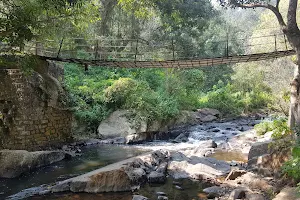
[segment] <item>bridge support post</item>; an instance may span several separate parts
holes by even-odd
[[[135,56],[135,63],[137,61],[137,57],[138,49],[138,40],[137,38],[136,43]]]
[[[98,54],[99,42],[97,38],[96,42],[96,46],[95,55],[95,60],[97,60]]]
[[[174,39],[172,39],[172,50],[173,54],[172,57],[173,55],[173,60],[175,60],[175,52]]]
[[[225,47],[225,52],[224,50],[225,55],[224,56],[228,58],[229,56],[229,34],[227,30],[226,36]]]
[[[60,43],[59,49],[58,52],[57,57],[58,59],[61,51],[61,50],[64,38],[63,37]]]

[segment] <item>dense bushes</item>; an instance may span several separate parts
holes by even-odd
[[[155,120],[165,120],[176,116],[180,110],[194,110],[200,107],[205,107],[216,108],[225,114],[236,115],[247,112],[266,107],[272,100],[272,96],[269,88],[263,83],[261,74],[253,74],[246,76],[236,73],[232,80],[227,80],[227,85],[220,81],[212,88],[207,88],[205,82],[211,78],[205,76],[206,73],[197,69],[189,70],[167,69],[111,69],[96,67],[89,68],[89,71],[85,71],[79,66],[72,64],[65,65],[65,85],[70,95],[75,112],[76,117],[80,123],[88,127],[88,132],[95,132],[98,125],[104,119],[113,111],[119,109],[127,109],[131,111],[134,119],[150,121]]]
[[[235,115],[243,113],[247,113],[262,108],[267,108],[268,104],[272,102],[273,98],[272,94],[267,90],[262,89],[264,88],[259,88],[251,90],[243,90],[241,87],[239,90],[238,85],[234,84],[228,84],[224,86],[215,86],[213,90],[203,95],[200,99],[200,107],[208,107],[217,109],[221,111],[222,113],[230,115]]]
[[[199,102],[199,92],[202,87],[204,79],[204,75],[202,71],[198,70],[177,70],[169,69],[165,70],[159,69],[120,69],[90,68],[87,72],[78,66],[70,64],[65,66],[65,85],[70,95],[75,112],[75,116],[80,123],[88,127],[88,132],[95,132],[97,127],[102,120],[106,118],[108,114],[118,109],[129,109],[133,114],[132,118],[136,120],[152,121],[153,120],[165,120],[176,116],[180,110],[192,110],[198,108]]]

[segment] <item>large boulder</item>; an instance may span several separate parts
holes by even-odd
[[[159,180],[164,180],[165,174],[156,172],[153,174],[154,169],[161,165],[163,163],[167,162],[169,153],[164,151],[156,151],[143,155],[118,162],[88,173],[83,175],[60,182],[56,183],[55,185],[50,188],[51,192],[62,192],[66,191],[79,192],[98,193],[103,192],[116,192],[131,191],[137,188],[145,181],[147,181],[147,176],[152,178],[156,180],[159,178]],[[162,175],[161,177],[153,176],[156,174]]]
[[[260,173],[266,174],[266,170],[270,176],[272,173],[276,173],[279,172],[284,162],[285,163],[290,158],[291,152],[290,148],[280,149],[276,149],[275,147],[277,146],[272,145],[270,141],[266,142],[259,142],[252,145],[248,155],[248,169],[253,169]]]
[[[133,120],[131,121],[129,120],[130,112],[125,110],[118,110],[114,112],[108,117],[108,118],[101,122],[101,123],[98,128],[98,132],[99,136],[105,139],[107,138],[122,137],[126,137],[129,135],[147,131],[147,126],[146,122],[142,122],[139,124],[135,124],[137,123]]]
[[[4,150],[0,151],[0,177],[9,178],[13,178],[17,177],[23,173],[39,167],[45,166],[64,159],[65,157],[65,153],[61,151],[44,151],[30,152],[23,150]]]
[[[215,120],[221,117],[221,113],[218,110],[214,109],[206,108],[202,108],[204,109],[198,109],[197,111],[198,119],[203,122],[210,122]]]

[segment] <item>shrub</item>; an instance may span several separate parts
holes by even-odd
[[[268,121],[264,121],[254,126],[254,130],[255,129],[257,134],[259,135],[263,135],[268,132],[273,130],[273,122]]]
[[[178,105],[177,101],[170,98],[162,93],[159,93],[152,90],[146,82],[140,81],[141,82],[128,78],[121,78],[114,82],[110,87],[106,88],[104,94],[105,98],[105,102],[111,107],[115,109],[127,109],[133,112],[136,120],[142,120],[151,121],[155,119],[162,120],[175,116],[179,113]]]
[[[264,121],[256,125],[255,126],[254,128],[259,135],[264,135],[266,132],[273,131],[272,138],[277,140],[285,137],[292,134],[292,132],[290,128],[288,127],[287,123],[287,119],[282,117],[271,121]]]
[[[300,180],[300,146],[298,145],[294,147],[293,146],[292,152],[292,156],[290,160],[285,163],[284,164],[282,168],[283,172],[287,174],[288,176],[292,178],[296,181],[299,182]],[[298,187],[300,186],[298,183]]]

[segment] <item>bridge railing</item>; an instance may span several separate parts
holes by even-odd
[[[181,42],[175,40],[165,41],[148,41],[140,39],[125,39],[103,38],[92,39],[80,38],[63,38],[60,40],[52,40],[34,41],[26,44],[22,49],[24,52],[36,55],[54,58],[94,60],[117,61],[154,61],[177,60],[185,60],[215,57],[224,57],[247,54],[254,54],[291,50],[286,38],[282,33],[275,32],[277,33],[272,34],[240,38],[230,38],[227,34],[226,38],[222,38],[217,41],[206,41],[202,44],[203,48],[198,49],[194,46],[189,46]],[[0,43],[0,52],[8,51],[10,47],[4,43]]]

